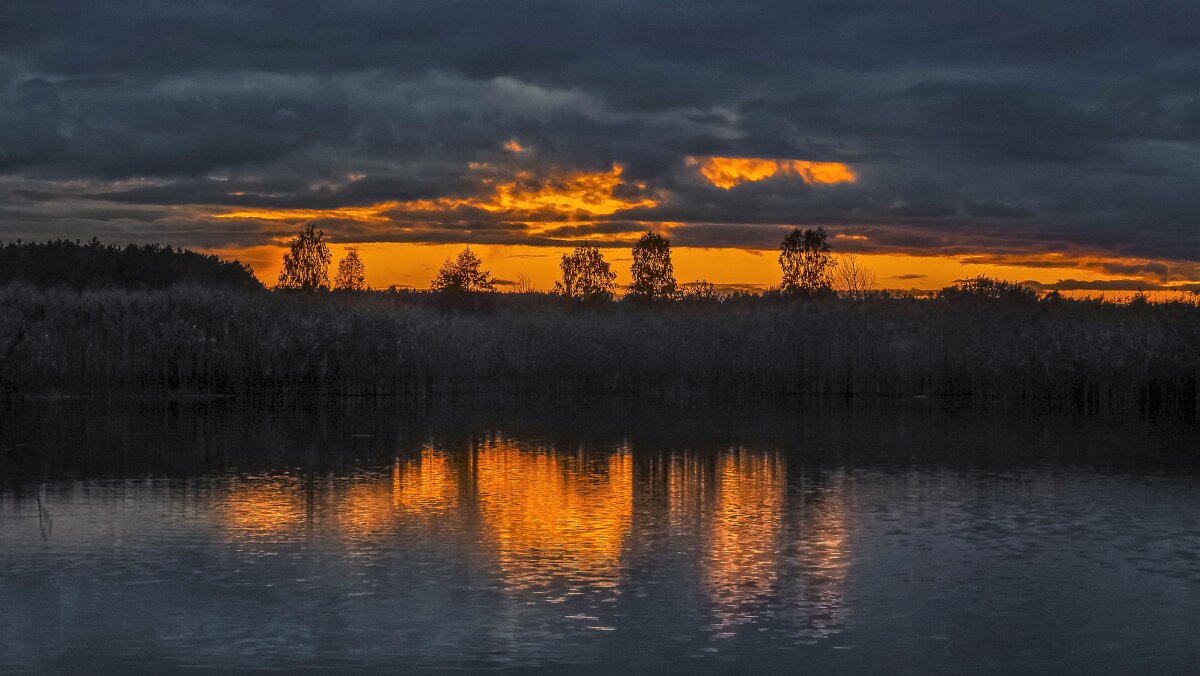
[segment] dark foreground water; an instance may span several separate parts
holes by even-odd
[[[964,673],[1193,674],[1200,668],[1200,437],[1195,422],[1117,415],[1029,412],[915,401],[860,404],[712,400],[685,402],[362,402],[41,402],[10,407],[0,415],[0,672],[127,673],[309,669],[326,672],[515,671],[590,673]]]

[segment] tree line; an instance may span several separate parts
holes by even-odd
[[[250,268],[239,262],[223,260],[216,256],[158,244],[117,246],[102,244],[95,238],[86,243],[59,239],[40,243],[17,241],[0,246],[0,286],[16,282],[42,287],[62,286],[79,290],[116,287],[151,290],[183,285],[249,290],[263,288]]]
[[[239,290],[263,290],[263,286],[248,265],[212,255],[158,244],[121,246],[103,245],[95,238],[88,242],[55,240],[39,243],[17,241],[0,245],[0,286],[16,282],[41,287],[64,287],[80,290],[106,288],[153,290],[182,285]],[[824,228],[791,230],[780,244],[778,259],[781,272],[781,283],[761,295],[767,298],[818,298],[835,296],[856,301],[892,295],[876,289],[875,276],[854,253],[832,255]],[[313,292],[321,290],[368,291],[365,263],[356,250],[349,250],[338,262],[331,278],[332,257],[324,233],[310,224],[289,242],[275,289]],[[705,280],[679,284],[674,274],[670,240],[655,232],[647,232],[633,245],[630,283],[624,298],[634,303],[679,300],[718,302],[750,294],[742,292],[725,294]],[[561,278],[554,284],[551,294],[581,302],[611,301],[617,294],[616,274],[598,246],[586,242],[560,258]],[[446,259],[429,287],[444,297],[485,297],[503,284],[511,284],[512,298],[537,292],[523,273],[515,282],[500,282],[484,268],[482,260],[468,247]],[[997,302],[1022,304],[1039,302],[1038,293],[1026,285],[981,276],[957,282],[937,292],[934,297],[945,302]],[[1039,299],[1050,304],[1066,301],[1055,291]],[[1134,305],[1149,302],[1141,293],[1133,298]]]
[[[860,299],[875,290],[875,277],[853,253],[834,259],[825,230],[819,227],[815,229],[794,229],[781,241],[778,261],[783,275],[777,293],[790,297],[812,297],[832,294],[836,288],[852,298]],[[338,263],[336,275],[331,283],[328,273],[332,258],[323,232],[311,224],[289,242],[277,284],[278,289],[303,291],[334,290],[362,291],[367,289],[365,265],[355,250],[350,250]],[[704,279],[681,285],[674,276],[670,239],[649,230],[632,247],[631,282],[627,288],[629,300],[653,302],[684,298],[713,299],[719,296],[714,285]],[[581,301],[612,300],[616,295],[616,274],[598,246],[586,242],[560,258],[561,279],[555,282],[552,293]],[[495,293],[498,280],[483,267],[483,261],[467,246],[456,257],[448,257],[431,283],[431,290],[453,294]],[[528,289],[528,283],[521,283],[522,290]]]

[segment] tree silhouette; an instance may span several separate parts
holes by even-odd
[[[675,296],[677,287],[672,264],[669,240],[651,231],[642,236],[633,247],[633,260],[631,271],[633,280],[629,290],[635,299],[652,300],[668,299]]]
[[[852,254],[844,254],[838,258],[832,274],[834,285],[837,290],[842,292],[849,298],[853,300],[863,300],[874,291],[876,283],[876,277],[874,272],[864,266],[859,256]]]
[[[455,259],[447,258],[431,284],[431,288],[436,291],[451,293],[472,293],[491,292],[495,290],[495,281],[490,273],[482,269],[482,260],[472,252],[469,246],[462,250]]]
[[[690,283],[683,284],[680,289],[680,297],[685,300],[694,301],[717,302],[724,300],[725,295],[719,292],[714,285],[706,280],[701,279]]]
[[[824,229],[820,227],[815,230],[808,229],[804,230],[794,229],[781,242],[779,261],[782,271],[781,291],[787,295],[814,295],[831,290],[831,269],[834,263]]]
[[[351,250],[339,261],[337,272],[334,279],[334,288],[339,290],[362,291],[367,289],[365,276],[366,270],[365,265],[356,251]]]
[[[995,279],[981,275],[974,278],[957,281],[954,285],[941,289],[937,294],[936,299],[946,301],[985,301],[1001,303],[1012,303],[1019,304],[1036,302],[1038,298],[1037,293],[1031,288],[1022,284]]]
[[[311,292],[329,288],[328,269],[332,259],[322,231],[316,229],[315,225],[310,224],[289,243],[290,250],[284,254],[283,268],[279,275],[277,288],[282,289],[307,291]]]
[[[536,293],[538,290],[526,272],[519,272],[516,279],[511,286],[511,292],[519,294]]]
[[[560,265],[562,272],[562,280],[555,283],[554,292],[579,300],[590,300],[609,299],[613,296],[615,275],[597,247],[585,244],[576,248],[571,255],[563,255]]]
[[[101,244],[96,238],[85,244],[78,241],[57,240],[40,243],[15,241],[0,246],[0,287],[14,281],[40,287],[61,286],[77,289],[117,288],[156,289],[185,285],[232,289],[261,290],[262,286],[249,267],[236,260],[223,260],[213,255],[156,244],[118,246]]]

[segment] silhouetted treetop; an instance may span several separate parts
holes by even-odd
[[[807,296],[831,291],[831,275],[834,261],[827,242],[827,237],[823,228],[819,227],[815,230],[809,229],[804,230],[794,229],[781,241],[779,261],[782,271],[780,291],[786,295],[799,296]]]
[[[938,300],[967,302],[974,301],[984,301],[1008,303],[1032,303],[1038,300],[1038,294],[1029,287],[1021,284],[995,279],[981,275],[974,278],[958,281],[954,285],[941,289],[936,296]]]
[[[467,247],[454,259],[447,258],[432,283],[431,288],[436,291],[452,293],[472,293],[493,292],[495,288],[495,281],[491,274],[482,268],[482,260]]]
[[[323,231],[316,229],[315,225],[310,224],[289,243],[289,251],[284,254],[283,266],[278,279],[278,288],[288,290],[313,291],[329,288],[328,268],[332,260]]]
[[[156,289],[180,285],[192,285],[240,289],[262,289],[261,284],[247,265],[235,260],[223,260],[217,256],[158,244],[124,246],[104,245],[94,238],[85,245],[77,241],[55,240],[42,243],[12,242],[0,247],[0,285],[16,282],[22,282],[41,287],[63,286],[77,289],[100,288]]]
[[[562,275],[561,281],[555,283],[554,292],[578,300],[600,300],[611,299],[614,289],[615,274],[596,246],[586,244],[576,248],[572,253],[563,255],[560,264]]]
[[[727,296],[718,291],[714,285],[706,280],[701,279],[690,283],[683,284],[680,289],[679,297],[683,300],[689,301],[722,302]]]
[[[366,277],[366,267],[356,251],[350,250],[339,262],[334,281],[334,288],[339,290],[362,291],[367,290]]]
[[[672,299],[678,290],[673,271],[669,240],[654,232],[648,232],[635,243],[632,251],[633,261],[631,268],[632,282],[629,288],[631,296],[635,299],[648,300]]]

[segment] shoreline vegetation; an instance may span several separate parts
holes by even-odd
[[[680,293],[670,276],[669,242],[655,235],[635,260],[646,273],[637,292],[614,300],[610,270],[592,246],[564,259],[564,281],[557,293],[474,291],[455,287],[460,283],[487,287],[491,280],[473,255],[448,262],[439,275],[439,290],[415,291],[283,290],[249,286],[227,263],[213,257],[176,281],[155,273],[151,284],[137,278],[137,266],[126,266],[127,284],[51,283],[9,265],[0,269],[0,392],[6,397],[68,394],[183,392],[201,394],[434,395],[481,393],[499,397],[523,394],[653,394],[968,397],[1055,401],[1088,408],[1134,408],[1196,414],[1200,361],[1200,307],[1187,303],[1107,303],[1038,295],[1026,287],[984,278],[964,281],[927,300],[860,288],[834,290],[827,275],[837,261],[821,256],[824,237],[810,231],[795,238],[794,288],[759,294]],[[89,246],[147,257],[201,256],[164,248],[107,247]],[[362,288],[363,266],[356,258],[340,268],[338,276]],[[21,248],[47,245],[0,246],[0,263],[9,263]]]

